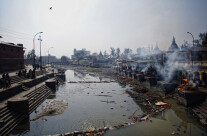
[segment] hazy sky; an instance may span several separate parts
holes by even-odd
[[[183,42],[185,40],[192,43],[192,37],[185,32],[190,31],[197,39],[199,32],[207,32],[207,0],[0,0],[0,35],[4,37],[0,41],[3,41],[17,43],[23,43],[26,51],[27,52],[33,48],[33,38],[36,33],[42,31],[42,53],[44,56],[49,47],[55,47],[49,51],[51,54],[60,57],[64,55],[68,56],[72,55],[74,48],[79,49],[86,48],[92,52],[109,51],[111,47],[120,48],[122,53],[124,48],[130,48],[134,50],[139,47],[146,47],[150,45],[156,45],[156,41],[162,50],[168,49],[168,48],[172,41],[172,37],[175,36],[177,44],[180,46]],[[39,41],[36,39],[36,54],[39,55]],[[52,10],[48,9],[52,6]]]

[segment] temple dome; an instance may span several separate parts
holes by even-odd
[[[177,44],[176,43],[174,35],[173,38],[172,43],[168,50],[169,51],[174,51],[172,52],[176,51],[179,51],[180,50]]]

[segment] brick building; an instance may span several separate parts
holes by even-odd
[[[16,70],[23,69],[24,67],[24,53],[23,44],[19,44],[15,45],[14,43],[0,42],[0,72],[3,72],[12,70]]]

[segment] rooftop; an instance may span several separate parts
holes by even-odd
[[[19,48],[23,48],[23,44],[17,44],[17,45],[13,43],[10,43],[1,41],[0,44],[0,45],[4,45],[11,46]]]

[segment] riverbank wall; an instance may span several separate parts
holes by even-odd
[[[55,90],[51,90],[45,83],[48,79],[58,80],[59,78],[58,76],[56,79],[54,72],[46,71],[40,71],[42,72],[37,72],[36,78],[34,79],[24,79],[18,81],[14,83],[8,88],[2,88],[0,91],[0,135],[2,136],[7,135],[17,126],[22,122],[26,120],[30,121],[29,116],[50,94]],[[61,82],[60,79],[59,82]]]

